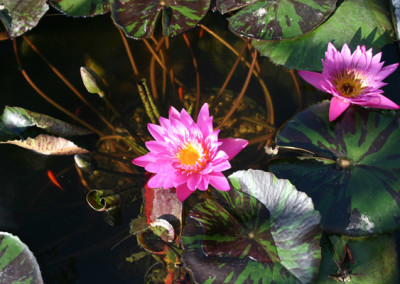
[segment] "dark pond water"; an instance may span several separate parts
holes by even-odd
[[[128,222],[140,212],[140,202],[123,210],[123,223],[113,228],[104,222],[103,215],[90,209],[85,200],[87,190],[81,183],[74,166],[73,157],[53,157],[43,156],[11,145],[0,145],[0,160],[0,230],[7,231],[19,236],[31,249],[38,259],[46,283],[141,283],[147,270],[153,262],[150,256],[137,263],[126,262],[124,258],[140,250],[134,236],[110,249],[129,234]],[[118,109],[124,113],[140,105],[136,91],[135,81],[139,79],[133,74],[119,34],[108,15],[87,19],[74,19],[62,16],[47,15],[28,36],[40,50],[81,92],[85,93],[80,77],[79,68],[89,60],[102,68],[113,92],[112,100]],[[0,81],[1,85],[0,106],[17,106],[72,122],[70,118],[53,107],[37,94],[22,77],[15,60],[11,41],[0,42]],[[35,83],[53,99],[72,112],[79,108],[83,118],[97,127],[104,127],[101,122],[50,70],[36,54],[20,38],[16,40],[20,49],[23,65]],[[200,39],[198,28],[188,34],[198,61],[202,88],[220,88],[236,58],[207,33]],[[289,73],[281,67],[272,65],[266,58],[258,58],[262,76],[270,91],[274,104],[276,127],[280,126],[295,113],[298,107],[298,99],[294,84]],[[190,88],[196,88],[195,77],[190,56],[181,37],[171,39],[171,51],[167,61],[174,66],[175,75]],[[244,42],[227,31],[224,17],[209,13],[203,23],[212,28],[236,48]],[[130,39],[134,55],[141,73],[140,77],[149,78],[150,54],[142,43]],[[400,74],[399,69],[386,80],[389,84],[384,90],[387,97],[399,104]],[[312,88],[300,80],[303,107],[328,97],[318,92],[318,98]],[[248,70],[240,64],[228,88],[239,94]],[[246,94],[265,108],[265,100],[258,84],[253,79]],[[396,44],[383,48],[383,57],[387,64],[400,61]],[[59,189],[50,183],[47,174],[48,169],[60,175],[58,179],[65,190]],[[101,107],[101,102],[95,97],[87,97],[90,101]],[[165,105],[162,110],[164,116],[169,105]],[[251,161],[239,166],[245,169]],[[264,155],[261,148],[256,157]]]

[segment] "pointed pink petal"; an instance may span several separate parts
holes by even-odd
[[[173,118],[178,119],[180,119],[180,112],[179,114],[178,110],[171,106],[169,110],[169,119]]]
[[[186,184],[179,185],[181,186],[176,187],[176,192],[178,200],[182,202],[191,194],[194,192],[192,191],[188,188]]]
[[[150,141],[145,142],[146,147],[149,151],[157,153],[161,152],[162,153],[167,151],[167,146],[165,142],[152,140]]]
[[[325,81],[326,81],[323,75],[319,73],[307,71],[298,71],[298,74],[307,82],[312,85],[316,88],[322,91],[326,92],[327,87]]]
[[[213,187],[221,191],[228,191],[230,190],[230,186],[227,179],[226,178],[222,173],[210,173],[209,176],[210,179],[209,182]]]
[[[203,134],[204,137],[206,137],[211,133],[213,132],[213,126],[212,124],[213,118],[209,116],[209,110],[208,105],[206,102],[202,107],[199,113],[197,120],[197,124]]]
[[[382,80],[388,76],[395,71],[398,66],[398,63],[397,63],[383,67],[379,73],[375,76],[375,80]]]
[[[156,140],[160,141],[164,141],[164,128],[162,126],[149,123],[148,123],[147,127],[150,133]]]
[[[199,184],[198,185],[198,189],[202,191],[206,191],[208,189],[209,181],[209,176],[207,175],[202,175],[202,178]]]
[[[375,94],[375,96],[369,100],[360,104],[360,105],[373,108],[390,109],[399,109],[400,107],[395,103],[386,97],[380,94]]]
[[[346,43],[345,43],[342,48],[341,52],[343,63],[343,67],[348,67],[350,64],[352,60],[351,50],[350,49]]]
[[[227,161],[222,161],[222,162],[216,165],[213,165],[213,172],[221,172],[231,168],[231,164]]]
[[[222,144],[218,149],[223,151],[229,156],[229,160],[233,158],[235,156],[243,149],[248,145],[248,141],[243,139],[235,138],[223,138],[218,140],[223,143]]]
[[[329,120],[330,122],[333,121],[345,111],[350,105],[350,103],[339,98],[334,96],[331,100],[330,104],[329,115]]]
[[[144,167],[148,164],[156,161],[156,159],[153,154],[148,153],[148,154],[141,156],[132,160],[132,163],[135,165],[139,166]]]

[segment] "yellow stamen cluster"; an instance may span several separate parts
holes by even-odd
[[[202,152],[200,148],[195,145],[188,143],[190,144],[187,144],[178,152],[176,157],[181,161],[182,165],[189,166],[194,166],[199,160],[202,154]]]
[[[365,79],[362,73],[357,70],[344,70],[339,73],[333,81],[333,83],[339,92],[342,97],[349,98],[354,98],[363,93],[364,90],[367,85],[365,83]]]

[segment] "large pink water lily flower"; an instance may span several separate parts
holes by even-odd
[[[332,121],[342,114],[351,104],[356,104],[365,107],[388,109],[398,109],[399,106],[381,94],[383,92],[380,88],[387,84],[381,81],[397,69],[398,64],[389,65],[382,68],[384,62],[380,62],[381,58],[381,52],[373,56],[372,49],[366,50],[365,46],[358,46],[352,55],[347,43],[343,45],[341,52],[336,49],[332,43],[329,43],[327,51],[325,53],[325,60],[322,60],[323,68],[322,74],[308,71],[299,71],[299,75],[305,80],[318,89],[333,95],[330,105],[329,114],[329,120]]]
[[[165,189],[172,188],[176,188],[176,193],[179,200],[183,201],[193,192],[197,189],[204,191],[208,189],[209,184],[221,191],[228,191],[230,186],[226,178],[221,172],[231,167],[229,160],[238,154],[248,143],[246,140],[230,138],[218,139],[219,130],[214,131],[212,123],[213,117],[209,116],[208,104],[204,104],[199,113],[196,123],[184,109],[179,113],[175,108],[171,107],[169,111],[169,119],[160,117],[160,125],[148,124],[148,129],[155,140],[146,142],[146,146],[150,152],[143,156],[137,158],[132,161],[135,165],[144,167],[147,171],[155,174],[148,182],[148,186],[152,188],[162,187]]]

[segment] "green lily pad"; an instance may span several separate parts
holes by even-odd
[[[199,204],[192,208],[188,214],[182,236],[182,245],[184,249],[183,261],[187,269],[191,271],[196,282],[217,283],[242,283],[249,281],[267,283],[285,283],[310,282],[316,278],[321,257],[319,243],[321,235],[321,229],[319,225],[320,217],[319,213],[314,210],[311,200],[303,193],[299,192],[286,180],[278,180],[273,174],[260,171],[251,170],[237,172],[229,177],[234,188],[227,192],[213,191],[213,198]]]
[[[247,37],[265,40],[274,40],[292,38],[302,35],[311,31],[323,23],[336,8],[336,0],[282,0],[278,1],[262,0],[216,0],[217,7],[223,14],[241,9],[228,18],[229,24],[229,28],[236,34]]]
[[[17,237],[5,232],[0,232],[0,283],[21,284],[39,284],[43,283],[40,271],[39,266],[34,256],[27,246]]]
[[[329,101],[312,106],[299,114],[292,120],[287,123],[277,137],[277,144],[280,152],[284,147],[306,149],[310,154],[304,156],[305,151],[299,151],[296,157],[279,159],[275,159],[270,166],[270,170],[280,178],[287,178],[300,190],[304,191],[312,198],[317,210],[321,211],[323,228],[329,232],[358,236],[376,234],[393,230],[400,228],[400,149],[397,144],[400,139],[399,114],[392,111],[375,111],[352,106],[335,122],[330,123],[328,119]]]
[[[22,1],[10,0],[1,1],[3,8],[0,12],[0,18],[7,29],[10,37],[16,37],[21,35],[28,31],[37,25],[39,21],[49,8],[45,0],[26,0]]]
[[[110,11],[110,0],[50,0],[49,3],[55,8],[63,13],[70,16],[79,17],[85,17],[99,15],[104,14]]]
[[[348,44],[351,50],[355,50],[358,45],[364,45],[375,50],[382,48],[385,44],[392,43],[395,39],[388,6],[387,1],[375,0],[354,0],[350,1],[344,1],[337,9],[328,20],[313,31],[305,35],[296,38],[277,41],[259,41],[253,40],[252,44],[262,55],[267,56],[276,64],[284,65],[287,69],[312,70],[322,70],[321,58],[323,58],[329,42],[334,43],[336,47],[341,47],[344,43]]]
[[[115,24],[122,28],[127,36],[135,38],[145,38],[151,36],[154,30],[158,18],[162,13],[162,31],[165,36],[175,36],[189,29],[194,28],[207,12],[210,6],[210,0],[179,0],[173,1],[155,0],[115,0],[112,4],[112,16]]]
[[[384,234],[377,237],[363,238],[351,238],[335,235],[330,235],[322,239],[321,243],[323,256],[317,283],[337,283],[341,277],[343,282],[360,283],[366,284],[373,283],[399,283],[398,263],[396,249],[396,242],[394,236]]]

